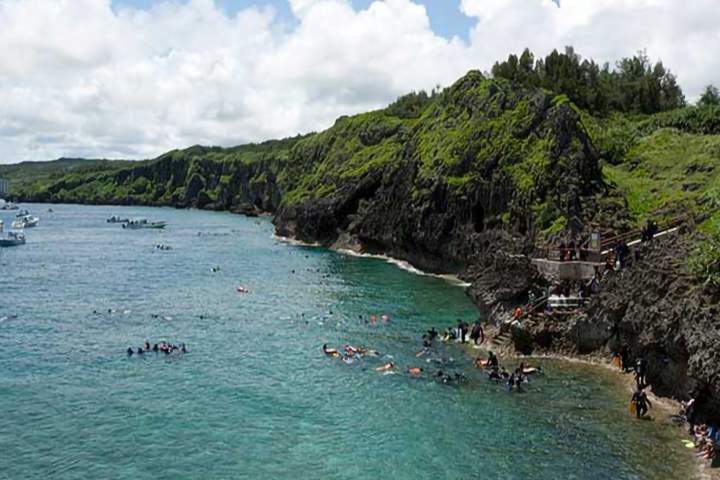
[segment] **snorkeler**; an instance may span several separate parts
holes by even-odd
[[[408,370],[408,373],[413,374],[418,374],[423,373],[423,369],[418,367],[413,367]]]
[[[323,353],[324,353],[329,356],[338,356],[339,354],[337,350],[333,348],[328,348],[328,344],[324,344],[322,348]]]
[[[499,363],[498,359],[492,351],[490,351],[489,354],[488,359],[485,365],[487,367],[493,368],[495,367],[499,367]]]
[[[394,368],[394,364],[393,361],[375,369],[375,371],[379,371],[377,372],[384,371],[388,371]]]
[[[439,382],[446,383],[450,382],[450,377],[444,374],[443,370],[439,370],[435,376],[435,380]]]
[[[453,328],[449,327],[445,330],[445,334],[444,339],[446,341],[456,340],[457,337],[456,332]]]

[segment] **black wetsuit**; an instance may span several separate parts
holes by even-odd
[[[647,396],[643,391],[637,390],[632,398],[632,402],[636,405],[636,414],[637,418],[643,417],[648,411],[648,405],[652,407],[652,405]]]
[[[494,354],[490,354],[490,355],[486,364],[486,367],[491,367],[489,368],[497,367],[499,366],[499,362],[497,358]]]
[[[470,335],[470,339],[474,341],[475,344],[478,344],[478,340],[482,339],[483,340],[484,340],[483,336],[484,337],[483,333],[482,328],[479,322],[476,322],[473,326],[473,327],[472,331]]]
[[[466,337],[468,333],[469,327],[469,325],[465,322],[459,322],[458,325],[459,330],[460,328],[461,339],[461,343],[466,343]]]
[[[626,345],[625,345],[621,348],[620,357],[622,365],[622,371],[624,372],[628,372],[629,370],[629,363],[630,363],[629,359],[630,355],[628,346]]]

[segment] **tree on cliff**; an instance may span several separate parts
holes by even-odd
[[[505,62],[495,64],[491,73],[497,78],[503,78],[520,84],[525,87],[541,87],[557,94],[565,94],[579,107],[592,113],[605,115],[614,111],[637,114],[651,114],[675,109],[685,106],[685,98],[675,76],[659,61],[653,65],[645,52],[639,52],[636,56],[620,60],[612,71],[609,64],[605,64],[602,68],[592,60],[584,60],[570,47],[566,47],[565,52],[560,54],[556,49],[543,59],[535,60],[533,55],[527,48],[520,57],[511,54]]]
[[[698,102],[698,106],[720,106],[720,93],[717,87],[713,85],[708,85],[700,98]]]

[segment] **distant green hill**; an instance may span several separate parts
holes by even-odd
[[[0,177],[11,181],[11,194],[17,194],[21,192],[25,194],[41,189],[45,186],[55,182],[68,175],[83,175],[95,172],[115,170],[132,166],[137,162],[127,161],[95,160],[68,158],[62,158],[54,161],[38,162],[26,162],[9,165],[0,165]]]

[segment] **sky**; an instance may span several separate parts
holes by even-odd
[[[676,75],[688,98],[694,101],[707,84],[720,85],[720,9],[713,0],[502,0],[0,0],[0,163],[72,157],[150,159],[166,151],[196,144],[229,146],[321,130],[330,127],[338,117],[380,108],[409,91],[447,86],[472,69],[488,71],[494,62],[529,47],[539,56],[572,44],[583,57],[611,63],[645,48],[650,58],[661,59]]]

